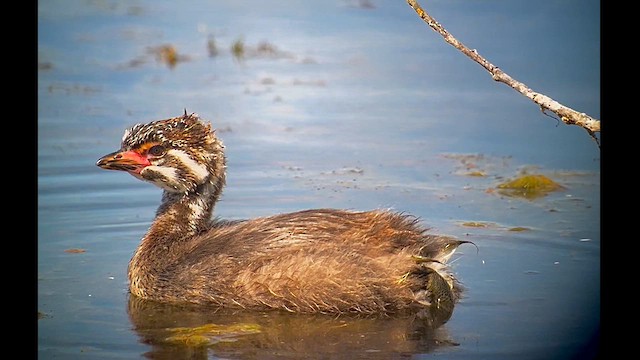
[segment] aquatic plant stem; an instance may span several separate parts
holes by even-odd
[[[543,94],[534,91],[524,84],[514,79],[499,68],[488,61],[483,57],[474,49],[470,49],[459,41],[453,36],[439,23],[425,11],[422,8],[416,0],[407,0],[407,2],[424,22],[435,31],[443,37],[445,41],[485,68],[491,75],[493,80],[504,83],[528,98],[538,105],[545,114],[547,110],[555,113],[566,125],[577,125],[585,129],[600,147],[598,140],[595,136],[595,132],[600,132],[600,121],[590,116],[563,105],[549,97]]]

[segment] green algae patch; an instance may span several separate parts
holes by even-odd
[[[243,61],[245,57],[245,52],[246,54],[244,40],[241,38],[237,40],[231,45],[231,52],[235,60],[239,61]]]
[[[513,228],[509,228],[508,231],[515,232],[519,232],[530,231],[531,229],[524,227],[511,227]]]
[[[523,175],[513,180],[502,183],[497,186],[498,192],[503,195],[511,197],[520,197],[530,200],[545,196],[549,193],[563,189],[563,187],[549,178],[543,175]]]
[[[464,222],[463,221],[462,226],[467,227],[480,228],[484,228],[495,227],[495,224],[485,222],[467,221],[469,222]]]
[[[246,335],[260,333],[262,328],[257,324],[233,324],[229,325],[209,324],[195,327],[180,327],[167,329],[170,334],[165,340],[168,343],[191,346],[196,347],[213,345],[222,342],[232,342],[237,341],[239,337]]]

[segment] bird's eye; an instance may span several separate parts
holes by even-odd
[[[166,151],[165,147],[161,145],[155,145],[150,148],[149,147],[148,154],[157,157],[164,155]]]

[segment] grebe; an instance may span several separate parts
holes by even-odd
[[[261,310],[276,309],[302,313],[333,313],[390,314],[411,311],[438,311],[445,322],[451,315],[455,304],[460,298],[462,287],[446,263],[459,245],[468,242],[445,236],[429,235],[416,217],[385,210],[376,210],[360,212],[334,209],[315,209],[238,221],[212,220],[212,212],[225,184],[226,161],[222,143],[209,123],[186,111],[182,116],[135,125],[125,131],[120,149],[99,159],[96,165],[104,169],[125,171],[139,179],[155,184],[165,190],[154,220],[128,264],[129,292],[139,298],[171,303],[188,303]]]

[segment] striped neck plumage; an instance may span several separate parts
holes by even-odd
[[[203,231],[209,228],[214,207],[221,193],[222,184],[212,181],[208,181],[198,186],[195,190],[180,193],[165,190],[162,197],[162,202],[157,211],[155,219],[145,238],[152,238],[154,239],[172,237],[173,241],[194,236]]]

